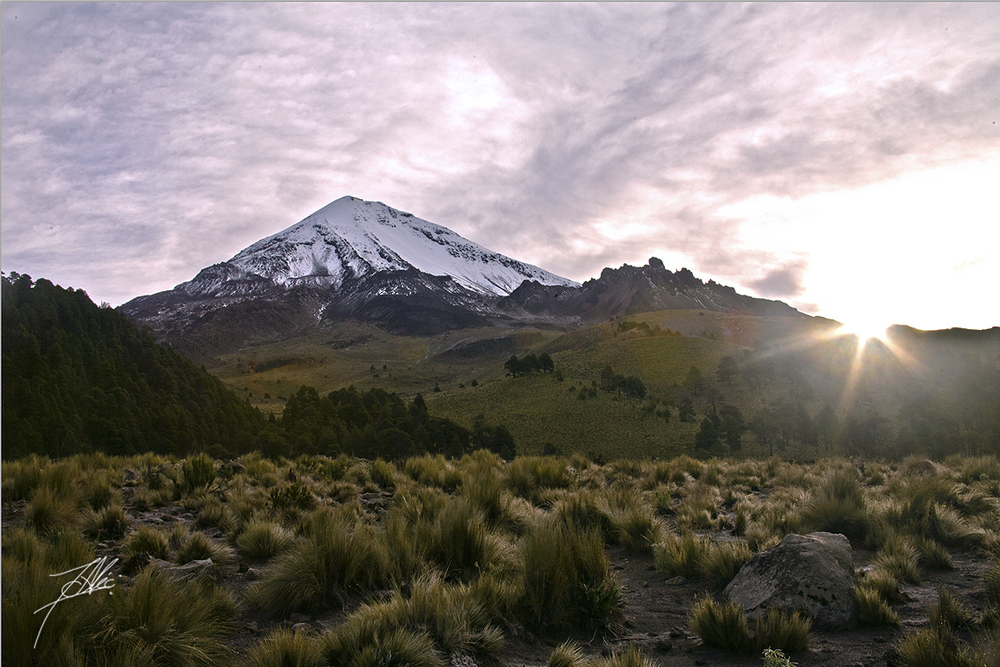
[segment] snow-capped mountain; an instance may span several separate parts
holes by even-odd
[[[229,260],[203,269],[193,279],[167,291],[130,300],[120,310],[150,328],[162,339],[188,348],[192,339],[199,339],[198,350],[213,350],[237,346],[240,340],[280,339],[334,318],[351,318],[377,322],[398,333],[423,334],[511,319],[495,308],[496,301],[511,294],[524,282],[571,289],[578,284],[539,268],[489,250],[444,227],[382,204],[344,196],[286,229],[250,245]]]
[[[487,296],[507,296],[528,279],[546,285],[572,286],[576,283],[536,267],[499,254],[468,240],[446,228],[382,204],[348,196],[336,200],[283,231],[254,243],[226,262],[206,269],[193,280],[177,287],[193,296],[246,292],[260,286],[261,280],[286,288],[305,285],[326,288],[338,288],[347,280],[381,272],[415,270],[434,276],[447,276],[466,289]]]
[[[688,271],[669,272],[660,260],[652,258],[647,266],[604,270],[600,277],[582,285],[482,247],[446,228],[378,203],[344,196],[288,228],[251,245],[227,261],[207,267],[193,279],[165,292],[139,297],[121,306],[121,310],[144,326],[150,326],[159,338],[194,356],[206,357],[258,343],[282,340],[313,331],[329,322],[348,320],[374,323],[392,333],[423,336],[464,328],[515,325],[529,322],[568,327],[604,322],[613,317],[665,309],[696,309],[764,315],[801,315],[787,304],[738,295],[733,288],[699,280]]]

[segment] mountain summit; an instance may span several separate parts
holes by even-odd
[[[684,268],[674,274],[655,257],[645,267],[606,268],[599,278],[580,284],[482,247],[441,226],[375,202],[344,196],[278,233],[254,243],[225,262],[206,267],[192,279],[168,291],[136,298],[121,306],[122,311],[186,354],[203,358],[258,343],[281,340],[309,332],[328,321],[353,320],[374,323],[395,334],[427,336],[455,329],[524,323],[540,323],[570,328],[604,321],[619,316],[664,309],[693,309],[766,315],[802,315],[786,304],[739,295],[733,288],[699,280]]]
[[[448,276],[464,289],[487,296],[507,296],[528,279],[546,285],[575,286],[574,282],[484,248],[443,227],[385,205],[348,196],[333,202],[286,229],[251,245],[226,262],[205,269],[191,281],[177,287],[192,296],[218,296],[244,293],[263,280],[282,287],[308,286],[339,289],[348,281],[383,272],[415,270],[433,276]]]

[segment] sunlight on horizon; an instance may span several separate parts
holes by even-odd
[[[1000,284],[1000,259],[995,248],[1000,247],[1000,197],[996,183],[1000,182],[1000,158],[983,162],[971,162],[941,167],[854,189],[815,194],[796,200],[766,195],[748,199],[723,209],[723,215],[742,221],[740,239],[744,247],[766,249],[780,256],[807,255],[808,267],[801,277],[803,292],[787,301],[819,305],[816,314],[864,329],[900,323],[927,330],[952,327],[987,328],[1000,324],[993,302],[986,298],[990,285]]]

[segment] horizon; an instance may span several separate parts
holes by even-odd
[[[809,314],[860,325],[900,324],[921,329],[987,329],[1000,325],[1000,303],[987,295],[1000,280],[1000,125],[995,101],[1000,93],[1000,5],[940,5],[916,3],[859,5],[501,5],[59,4],[4,2],[2,17],[2,269],[44,278],[116,305],[138,296],[167,290],[344,195],[380,202],[443,226],[487,248],[581,283],[608,267],[644,265],[650,256],[753,296],[783,301]]]

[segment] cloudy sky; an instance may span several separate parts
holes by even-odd
[[[86,290],[94,300],[119,304],[135,296],[167,289],[346,194],[377,200],[448,227],[482,245],[579,281],[597,276],[604,266],[643,265],[651,255],[755,295],[783,299],[805,311],[848,322],[876,318],[927,328],[1000,326],[1000,4],[392,4],[1,3],[2,268]]]

